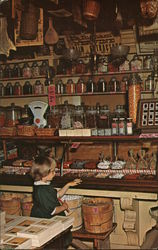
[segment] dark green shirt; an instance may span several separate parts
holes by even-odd
[[[34,186],[33,197],[33,205],[32,209],[31,214],[32,217],[45,218],[49,218],[53,217],[52,213],[57,206],[60,206],[60,204],[57,198],[57,190],[53,188],[52,184],[48,184],[50,185],[36,185]],[[64,211],[57,215],[65,215]]]

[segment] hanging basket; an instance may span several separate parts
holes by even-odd
[[[99,14],[100,10],[100,1],[98,0],[84,0],[83,3],[83,15],[86,19],[91,20],[96,20]]]

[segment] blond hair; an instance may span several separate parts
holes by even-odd
[[[31,173],[30,173],[33,179],[36,181],[42,180],[43,177],[47,176],[50,172],[51,171],[55,171],[56,163],[56,161],[54,159],[47,157],[40,156],[38,157],[34,160],[33,165],[31,171]]]

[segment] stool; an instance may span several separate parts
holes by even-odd
[[[90,249],[87,245],[82,242],[83,241],[77,240],[80,239],[93,240],[93,249],[110,249],[110,242],[109,237],[112,232],[113,232],[117,225],[116,223],[113,223],[113,225],[111,229],[107,232],[103,233],[100,233],[96,234],[87,232],[83,227],[81,229],[72,232],[73,239],[72,244],[73,247],[77,247],[77,249],[81,249],[85,250],[86,249]]]

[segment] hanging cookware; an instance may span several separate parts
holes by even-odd
[[[158,4],[157,0],[140,0],[140,4],[141,14],[143,18],[148,19],[152,19],[156,17],[157,16],[158,8]]]
[[[53,18],[49,17],[49,27],[45,35],[45,43],[49,45],[52,45],[57,43],[59,39],[58,35],[54,28],[52,24],[52,19]]]
[[[36,39],[38,30],[38,26],[39,12],[39,8],[38,8],[30,1],[26,1],[26,4],[24,10],[22,11],[20,27],[20,37],[23,39],[29,40],[33,40]]]
[[[86,19],[91,20],[96,20],[99,14],[100,10],[100,1],[98,0],[84,0],[83,3],[83,15]]]

